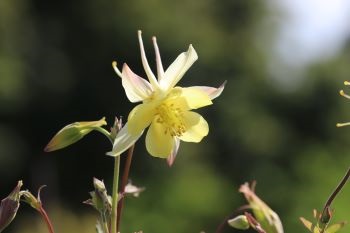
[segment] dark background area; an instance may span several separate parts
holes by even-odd
[[[0,196],[5,197],[20,179],[24,181],[24,188],[35,192],[43,184],[47,185],[42,194],[42,198],[52,216],[57,232],[94,232],[94,211],[83,204],[92,188],[92,177],[103,179],[110,191],[114,159],[104,154],[112,149],[109,142],[100,133],[93,133],[72,146],[54,153],[44,153],[43,148],[55,133],[64,126],[75,121],[97,120],[105,116],[110,127],[115,116],[127,116],[133,105],[126,97],[119,78],[110,66],[114,59],[121,66],[125,61],[134,72],[144,77],[137,39],[137,30],[142,30],[146,50],[151,66],[155,68],[151,37],[156,35],[165,68],[192,43],[200,58],[186,74],[178,85],[185,86],[199,85],[218,86],[227,79],[226,89],[213,105],[199,111],[207,120],[210,126],[210,134],[199,144],[182,144],[174,167],[168,168],[164,160],[153,158],[146,153],[143,138],[137,143],[130,176],[135,185],[147,187],[140,197],[126,200],[121,232],[133,232],[139,230],[146,232],[213,232],[223,218],[245,202],[238,190],[239,185],[247,181],[258,180],[257,192],[279,215],[287,232],[306,232],[298,219],[301,215],[311,220],[312,208],[321,209],[326,199],[349,166],[349,154],[350,128],[335,128],[336,122],[346,122],[350,117],[349,101],[339,96],[338,91],[344,88],[343,82],[350,77],[349,60],[349,43],[335,56],[310,64],[305,68],[303,77],[296,87],[282,86],[270,78],[269,65],[274,56],[271,52],[279,22],[283,17],[259,0],[185,1],[134,0],[130,1],[79,1],[2,0],[0,4]],[[18,216],[6,232],[46,232],[37,214],[22,203]],[[345,188],[334,204],[337,219],[346,219],[349,215],[349,186]],[[287,69],[282,75],[293,78]],[[225,228],[225,232],[237,232],[233,229]]]

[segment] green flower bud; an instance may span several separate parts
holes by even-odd
[[[21,195],[24,199],[24,201],[30,205],[30,206],[38,211],[40,211],[41,203],[39,199],[38,201],[38,197],[37,199],[33,194],[26,190],[25,191],[21,191]],[[40,191],[39,192],[40,194]]]
[[[111,198],[108,194],[103,181],[96,179],[98,178],[93,178],[93,183],[95,190],[91,192],[90,193],[91,198],[83,203],[88,204],[92,206],[98,211],[103,214],[110,214],[111,212],[111,208],[112,204],[111,202]]]
[[[247,218],[245,215],[240,215],[232,219],[228,220],[228,224],[234,228],[238,229],[243,230],[249,229],[250,226]]]
[[[0,232],[2,232],[12,221],[15,217],[17,212],[20,205],[19,200],[20,202],[20,189],[24,182],[20,181],[19,180],[17,185],[14,189],[9,195],[9,196],[2,200],[0,206]]]
[[[107,124],[104,117],[102,119],[98,121],[82,122],[76,122],[68,125],[61,129],[51,140],[45,148],[44,151],[49,152],[56,150],[61,149],[70,145],[78,141],[93,130],[99,130],[102,126]]]

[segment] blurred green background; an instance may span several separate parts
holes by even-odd
[[[337,93],[344,87],[342,82],[350,78],[350,42],[346,43],[330,56],[320,57],[299,66],[284,64],[276,53],[280,29],[288,15],[275,1],[237,0],[164,1],[158,0],[86,1],[0,0],[0,198],[5,197],[21,178],[25,187],[34,192],[43,184],[47,185],[42,194],[42,198],[51,215],[58,232],[94,232],[95,212],[81,202],[89,198],[88,192],[92,190],[92,177],[103,179],[110,190],[113,165],[113,159],[104,154],[111,149],[109,142],[101,135],[94,133],[69,148],[48,154],[43,152],[46,143],[60,128],[74,121],[97,120],[104,116],[111,125],[115,116],[126,116],[134,105],[128,102],[120,81],[111,66],[111,61],[126,62],[138,74],[145,77],[139,54],[137,30],[141,28],[148,57],[154,68],[151,36],[157,36],[165,68],[192,43],[200,58],[181,80],[181,86],[202,85],[219,86],[224,80],[228,81],[225,91],[210,107],[200,110],[210,124],[210,134],[199,144],[182,144],[175,165],[169,170],[164,160],[153,158],[146,153],[143,138],[137,143],[131,171],[131,179],[135,185],[147,187],[139,198],[126,199],[121,232],[131,232],[142,230],[146,233],[213,232],[225,217],[245,202],[238,190],[239,185],[247,181],[258,180],[257,192],[281,217],[286,232],[305,232],[298,218],[302,216],[310,219],[314,208],[321,209],[327,198],[350,164],[350,128],[336,128],[335,123],[350,120],[350,102]],[[25,233],[46,232],[38,215],[23,203],[17,217],[5,232]],[[333,205],[336,210],[335,219],[348,219],[350,187],[346,186]],[[292,52],[289,60],[298,61],[298,51]],[[226,227],[223,232],[240,232]],[[325,50],[332,44],[323,44]]]

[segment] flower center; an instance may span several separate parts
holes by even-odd
[[[156,109],[157,122],[163,124],[163,125],[165,129],[164,134],[168,133],[172,136],[180,136],[187,131],[184,122],[184,118],[183,111],[180,107],[176,107],[174,103],[165,103],[167,102],[160,104]]]

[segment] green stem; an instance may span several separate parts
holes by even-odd
[[[108,233],[110,232],[108,226],[108,222],[105,215],[101,213],[100,217],[101,221],[100,219],[102,226],[100,227],[103,227],[103,231],[104,233]]]
[[[110,141],[112,144],[112,146],[114,141],[113,138],[111,136],[110,132],[109,132],[105,129],[101,127],[97,127],[94,129],[101,133],[105,135]]]
[[[120,161],[120,156],[116,156],[118,157],[115,157],[114,171],[113,182],[112,200],[112,204],[111,223],[111,233],[117,233],[117,216],[118,194],[119,173]]]

